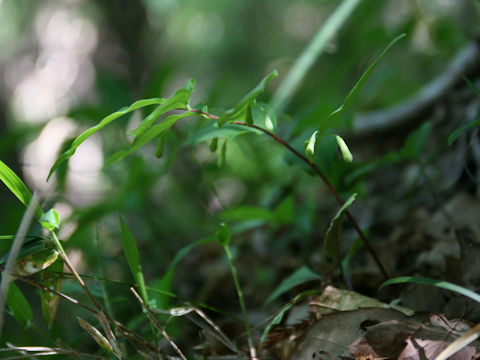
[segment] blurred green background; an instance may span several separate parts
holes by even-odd
[[[49,183],[45,181],[49,169],[62,147],[74,136],[112,112],[143,97],[168,97],[192,76],[197,81],[192,104],[207,104],[211,113],[218,114],[232,106],[270,72],[276,68],[281,75],[272,81],[261,99],[267,102],[284,78],[288,70],[340,1],[315,0],[194,0],[154,0],[50,1],[0,0],[0,158],[25,179],[31,189],[40,191],[45,208],[56,207],[65,223],[59,234],[80,272],[132,283],[121,248],[118,218],[121,214],[136,238],[148,285],[157,287],[170,262],[181,247],[216,233],[220,211],[247,205],[274,209],[280,207],[284,221],[272,224],[249,221],[233,222],[234,248],[249,308],[259,307],[279,281],[303,264],[319,262],[315,250],[328,225],[328,214],[334,203],[318,180],[291,164],[283,149],[269,139],[247,134],[228,144],[226,165],[220,169],[207,144],[184,146],[185,142],[204,124],[200,119],[183,119],[166,139],[165,157],[155,159],[155,143],[114,165],[102,170],[104,160],[131,140],[124,134],[142,119],[140,111],[122,119],[87,141]],[[333,39],[300,85],[284,113],[278,115],[278,133],[299,146],[316,127],[318,121],[337,108],[360,75],[393,38],[402,33],[408,34],[387,53],[362,91],[358,104],[358,111],[382,108],[408,97],[441,72],[453,55],[478,34],[478,2],[465,0],[363,0]],[[220,247],[207,245],[194,250],[178,265],[171,289],[186,299],[205,302],[227,311],[238,312],[233,283]],[[125,285],[107,284],[114,315],[124,322],[132,322],[142,313]],[[24,210],[3,186],[0,190],[0,234],[14,234]],[[79,341],[89,335],[76,333],[75,318],[61,315],[54,331]],[[28,343],[33,331],[23,331],[12,321],[2,340]],[[79,289],[66,281],[64,291],[83,300]],[[67,315],[76,308],[61,302],[59,313]],[[25,289],[35,307],[38,299],[32,289]],[[100,281],[88,285],[100,292]],[[158,297],[159,304],[167,305],[165,297]]]

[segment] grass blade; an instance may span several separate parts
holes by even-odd
[[[322,138],[330,127],[332,127],[337,119],[343,114],[348,106],[354,101],[358,94],[360,90],[382,58],[396,42],[406,36],[406,34],[401,34],[391,41],[387,46],[361,76],[357,82],[345,98],[343,103],[325,119],[323,120],[318,129],[318,139]]]
[[[276,288],[265,302],[265,304],[269,304],[274,300],[287,291],[299,285],[308,281],[317,280],[321,279],[322,276],[314,272],[307,267],[303,266],[297,270],[292,274],[283,280],[277,288]]]
[[[0,179],[9,189],[25,206],[29,205],[32,199],[32,194],[25,184],[23,182],[5,163],[0,160]],[[35,215],[38,220],[44,215],[43,211],[38,204],[35,209]]]
[[[25,326],[29,324],[32,320],[33,316],[33,311],[31,307],[26,299],[18,287],[12,282],[9,287],[6,302],[10,310],[17,321],[21,324]]]
[[[465,296],[479,303],[480,303],[480,295],[468,289],[452,283],[445,281],[422,277],[412,276],[404,276],[390,279],[381,284],[378,291],[382,289],[386,286],[394,284],[407,283],[412,283],[425,284],[434,286],[448,290]]]
[[[86,130],[77,137],[72,143],[68,150],[61,154],[57,159],[54,164],[51,168],[47,180],[48,180],[61,163],[70,158],[75,152],[79,145],[81,145],[84,141],[97,132],[115,120],[128,113],[146,106],[153,105],[158,105],[164,103],[166,99],[160,98],[153,98],[151,99],[146,99],[135,102],[129,106],[121,109],[111,114],[104,118],[96,125]]]
[[[121,237],[123,249],[130,269],[134,279],[138,287],[141,294],[143,300],[148,304],[148,298],[141,266],[140,263],[138,250],[134,239],[131,233],[121,218],[120,217],[121,231]]]
[[[360,2],[360,0],[344,0],[342,4],[338,6],[318,31],[307,47],[298,58],[283,81],[278,88],[271,102],[272,107],[275,111],[280,112],[285,109],[297,87],[308,71],[325,48],[328,43],[338,31],[343,24],[344,24],[355,8]]]
[[[339,210],[335,216],[332,220],[326,234],[323,246],[323,250],[325,254],[332,258],[337,264],[340,262],[340,256],[339,245],[341,238],[341,232],[342,228],[343,218],[348,208],[353,202],[355,200],[357,193],[350,195],[350,197]]]

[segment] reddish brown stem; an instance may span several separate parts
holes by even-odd
[[[309,161],[305,156],[300,153],[285,141],[274,134],[263,128],[253,124],[249,125],[244,122],[238,121],[234,121],[234,124],[251,127],[261,131],[275,140],[286,148],[310,167],[322,180],[340,205],[343,206],[344,202],[335,188],[328,180],[316,165],[316,164]],[[348,218],[353,225],[364,245],[373,258],[379,269],[387,281],[389,278],[388,274],[376,253],[363,233],[355,219],[347,209],[346,214]]]
[[[245,126],[254,128],[264,133],[286,148],[297,157],[308,165],[322,180],[338,202],[340,206],[344,206],[344,202],[338,192],[314,163],[310,162],[307,158],[278,136],[263,128],[253,124],[250,125],[241,121],[234,121],[233,123],[237,125]],[[347,209],[346,214],[348,218],[353,225],[355,229],[367,250],[371,255],[383,276],[387,280],[390,278],[385,268],[374,250],[360,228],[360,227],[355,219]],[[217,120],[221,117],[195,109],[191,109],[192,112],[195,112],[213,119]]]

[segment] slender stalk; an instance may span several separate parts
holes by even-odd
[[[339,205],[343,207],[344,202],[338,192],[316,165],[308,160],[305,156],[300,153],[284,140],[271,132],[263,128],[253,124],[249,125],[241,121],[234,121],[233,124],[251,127],[261,131],[283,146],[298,158],[308,165],[322,180],[335,198]],[[371,255],[380,271],[386,280],[388,280],[389,276],[385,268],[371,245],[365,236],[357,222],[348,210],[346,210],[346,214],[359,236],[367,250]],[[191,109],[192,112],[195,112],[215,120],[219,120],[219,116],[211,114],[195,109]]]
[[[252,360],[256,358],[256,353],[253,344],[251,329],[249,322],[245,303],[242,290],[239,283],[235,265],[233,263],[233,259],[228,245],[225,245],[224,248],[229,264],[234,282],[237,294],[243,315],[246,328],[247,332],[248,344],[250,351],[250,356]]]
[[[88,297],[91,301],[98,309],[98,310],[103,311],[102,307],[99,304],[91,293],[83,280],[75,269],[73,265],[70,261],[65,252],[55,232],[51,230],[51,234],[55,245],[65,263],[69,269]]]
[[[20,224],[19,228],[12,244],[0,284],[0,339],[2,331],[4,316],[4,307],[7,300],[8,290],[12,277],[15,264],[30,225],[35,214],[35,210],[38,204],[38,197],[35,191]]]

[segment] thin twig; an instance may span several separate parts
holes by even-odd
[[[150,310],[143,300],[135,290],[132,286],[130,289],[131,291],[137,299],[145,311],[147,316],[157,330],[165,337],[172,347],[183,360],[187,360],[185,356],[180,349],[173,341],[155,317],[151,312]]]

